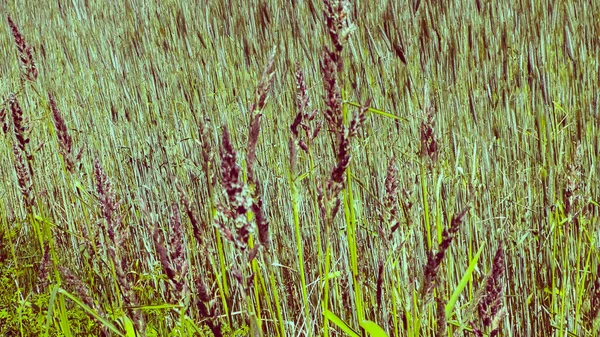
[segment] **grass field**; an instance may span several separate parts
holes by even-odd
[[[600,144],[600,1],[403,1],[271,0],[214,2],[126,0],[119,4],[81,0],[47,2],[2,2],[0,91],[0,336],[596,336],[600,335],[600,193],[598,160]]]

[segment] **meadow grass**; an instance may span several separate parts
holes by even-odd
[[[0,129],[0,336],[597,336],[600,331],[600,201],[599,196],[600,56],[600,2],[590,1],[558,3],[548,0],[487,2],[483,1],[265,1],[197,2],[127,0],[119,6],[78,0],[40,5],[33,2],[1,3],[4,24],[0,27]]]

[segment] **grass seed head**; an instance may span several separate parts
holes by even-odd
[[[33,182],[27,162],[24,157],[22,149],[17,146],[13,145],[12,150],[13,150],[14,158],[13,164],[17,175],[18,180],[18,184],[22,195],[24,204],[28,209],[32,207],[34,203],[35,198],[33,192]]]
[[[34,62],[32,48],[26,42],[23,36],[14,22],[9,15],[8,18],[8,24],[11,30],[18,52],[21,63],[24,70],[24,79],[31,81],[35,81],[38,76],[38,71]]]
[[[66,124],[57,106],[52,94],[48,93],[48,96],[52,112],[52,116],[58,139],[59,149],[61,154],[64,159],[66,167],[69,172],[73,172],[74,168],[74,164],[72,149],[72,139],[68,132]]]

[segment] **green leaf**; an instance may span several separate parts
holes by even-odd
[[[328,319],[336,325],[350,336],[353,337],[360,337],[360,335],[349,327],[347,324],[336,315],[327,309],[324,314],[327,319]]]
[[[327,280],[333,279],[341,276],[341,272],[340,271],[336,271],[334,272],[330,272],[327,277]]]
[[[470,262],[469,266],[467,270],[463,276],[460,282],[453,293],[446,306],[445,309],[446,318],[450,318],[455,305],[461,293],[464,289],[468,283],[477,264],[479,258],[485,245],[485,241],[476,254]]]
[[[375,337],[388,337],[387,333],[377,324],[375,322],[367,320],[363,320],[360,324],[360,325],[370,336]]]
[[[133,322],[125,315],[123,315],[120,319],[124,328],[126,337],[137,337]]]

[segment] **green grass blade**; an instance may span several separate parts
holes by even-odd
[[[477,264],[479,258],[483,250],[485,243],[483,243],[476,254],[471,260],[468,268],[454,291],[445,308],[446,319],[447,317],[448,319],[451,315],[455,305],[461,293],[464,289],[468,283]]]
[[[397,120],[408,121],[408,119],[389,113],[381,110],[369,107],[367,111],[372,112],[388,118],[396,119]],[[356,107],[362,107],[362,105],[358,103],[349,101],[345,101],[346,104]]]
[[[127,336],[120,332],[118,328],[109,321],[99,315],[92,309],[85,304],[76,297],[65,290],[59,287],[58,292],[65,296],[74,302],[83,309],[100,322],[106,327],[118,336],[124,337]]]

